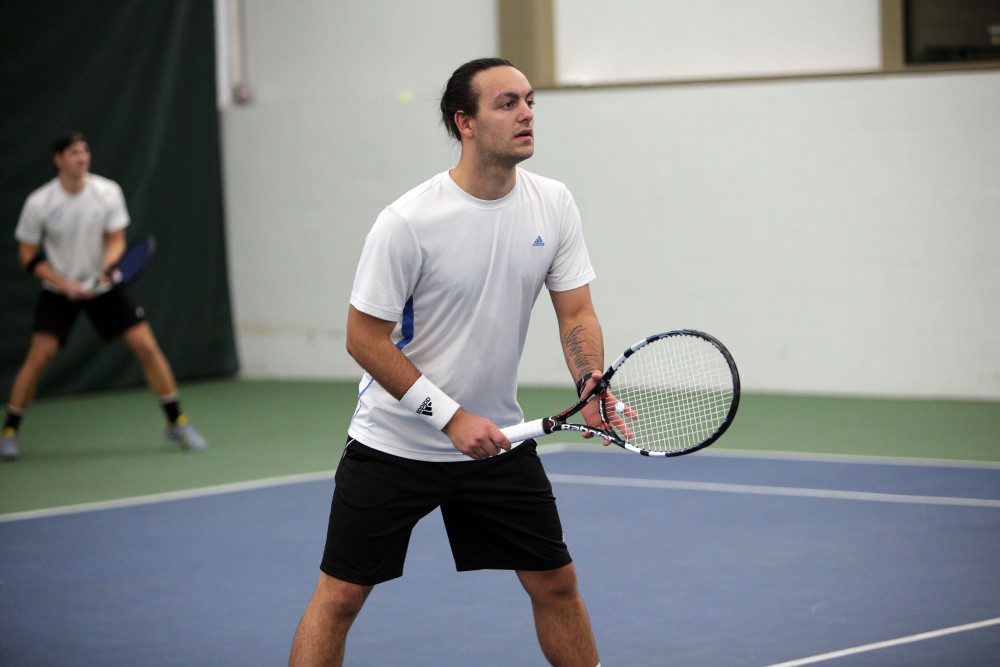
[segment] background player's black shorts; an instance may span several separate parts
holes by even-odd
[[[552,490],[533,441],[526,441],[508,453],[483,460],[448,463],[415,461],[387,454],[349,439],[336,474],[326,545],[320,570],[331,576],[362,585],[373,585],[401,576],[411,532],[418,520],[440,506],[457,569],[551,570],[573,562],[566,546]]]
[[[137,305],[123,285],[119,285],[105,293],[88,300],[72,301],[61,294],[44,289],[37,301],[34,316],[33,332],[50,333],[58,337],[60,345],[64,345],[75,321],[81,311],[85,312],[103,339],[110,340],[120,335],[126,330],[145,319],[144,310]]]

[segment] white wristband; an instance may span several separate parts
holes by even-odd
[[[458,410],[460,406],[422,374],[414,383],[400,400],[400,404],[409,411],[425,419],[437,430],[442,430]]]

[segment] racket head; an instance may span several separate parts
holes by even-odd
[[[722,343],[712,336],[700,331],[686,329],[657,334],[635,344],[614,362],[605,376],[607,390],[600,396],[600,411],[605,428],[616,436],[611,441],[626,449],[643,455],[669,457],[687,454],[709,446],[725,433],[735,417],[739,405],[740,383],[738,371],[732,356]]]
[[[115,267],[112,277],[114,283],[128,283],[136,279],[146,266],[156,249],[155,238],[149,235],[129,243],[124,253]]]

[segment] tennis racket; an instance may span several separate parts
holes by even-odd
[[[644,338],[629,348],[611,364],[595,387],[576,404],[560,414],[500,429],[512,443],[561,431],[588,433],[640,455],[670,457],[697,451],[715,442],[731,425],[738,409],[740,390],[738,370],[731,355],[720,341],[708,334],[693,330],[675,330]],[[595,399],[599,401],[601,428],[566,421]]]
[[[107,282],[102,283],[94,279],[92,289],[99,292],[105,292],[120,284],[128,284],[138,278],[155,252],[156,242],[154,236],[148,235],[129,243],[118,262],[105,272]]]

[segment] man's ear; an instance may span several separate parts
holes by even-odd
[[[459,132],[463,137],[470,138],[474,136],[475,129],[474,126],[475,118],[467,114],[467,113],[459,109],[454,116],[454,122]]]

